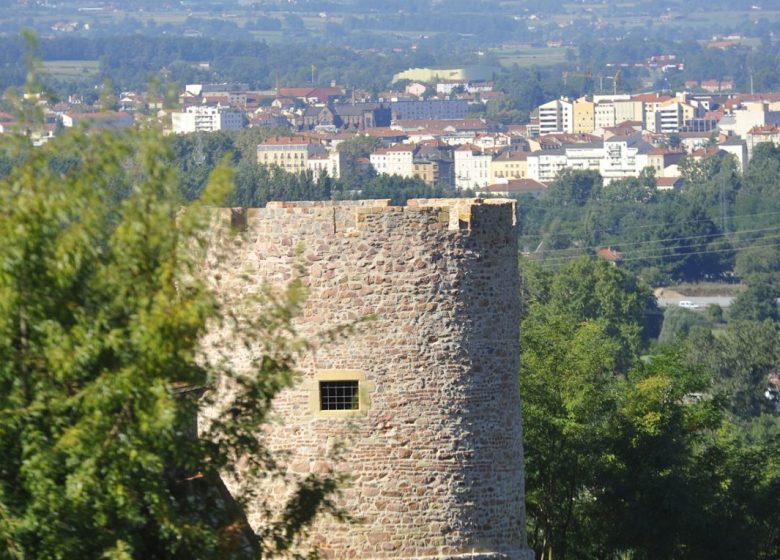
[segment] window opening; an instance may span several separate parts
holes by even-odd
[[[359,410],[359,382],[356,380],[345,380],[341,381],[319,381],[320,410]]]

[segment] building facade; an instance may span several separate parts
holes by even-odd
[[[275,165],[290,173],[299,173],[310,169],[309,161],[315,156],[327,156],[328,152],[325,147],[303,136],[283,137],[272,137],[257,146],[257,163],[263,165]],[[330,169],[331,163],[325,163],[325,168]]]
[[[229,107],[217,105],[194,105],[188,107],[182,112],[175,112],[171,114],[172,120],[172,129],[174,133],[179,134],[198,132],[212,132],[222,130],[237,130],[243,128],[245,120],[244,114]]]
[[[457,190],[463,190],[484,187],[490,184],[490,165],[493,158],[491,154],[485,154],[477,147],[471,144],[464,144],[454,150],[454,164],[455,186]]]

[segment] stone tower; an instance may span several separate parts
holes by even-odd
[[[290,279],[296,262],[303,261],[309,294],[299,326],[304,335],[370,315],[374,316],[344,340],[322,346],[301,365],[302,381],[276,398],[273,408],[284,424],[274,425],[266,436],[270,449],[289,453],[288,472],[296,476],[326,470],[328,451],[338,440],[346,442],[339,467],[351,476],[340,502],[356,519],[347,525],[322,517],[311,530],[311,541],[325,558],[396,559],[430,558],[531,559],[524,530],[523,454],[518,386],[519,332],[517,250],[512,200],[440,199],[410,201],[406,207],[391,207],[387,201],[269,203],[265,209],[221,210],[212,244],[226,248],[227,258],[206,270],[220,297],[229,305],[240,305],[241,295],[265,282],[284,283]]]

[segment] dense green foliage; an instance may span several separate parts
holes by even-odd
[[[777,231],[776,220],[780,212],[780,191],[774,188],[780,167],[780,151],[759,144],[745,174],[738,173],[732,157],[707,156],[698,162],[683,158],[680,166],[685,182],[680,192],[660,192],[655,189],[653,174],[644,171],[640,177],[614,181],[604,187],[595,172],[565,171],[552,183],[545,196],[539,199],[523,199],[520,204],[520,225],[521,245],[525,251],[535,251],[548,266],[559,266],[583,254],[594,254],[600,247],[613,247],[623,254],[623,265],[653,284],[663,284],[671,281],[732,280],[736,275],[754,287],[739,299],[757,298],[768,305],[767,309],[750,311],[752,318],[772,317],[774,313],[771,296],[776,290],[776,271],[780,269],[776,245]]]
[[[267,418],[272,397],[295,379],[294,361],[307,343],[297,338],[291,324],[305,294],[301,282],[293,280],[286,292],[261,294],[251,308],[265,310],[260,318],[229,317],[197,271],[204,246],[208,214],[202,206],[224,199],[231,183],[226,167],[216,168],[201,196],[182,213],[172,152],[152,132],[136,132],[126,135],[70,133],[37,150],[23,137],[4,145],[16,163],[0,184],[2,248],[0,252],[0,544],[0,558],[220,558],[264,556],[287,549],[336,488],[336,477],[304,478],[293,492],[289,507],[252,532],[240,509],[246,499],[262,502],[258,481],[282,472],[256,435]],[[236,387],[222,415],[194,430],[195,416],[214,401],[212,387],[218,377]],[[240,495],[228,497],[219,476],[233,472],[236,456],[249,460],[240,475],[250,482]],[[238,374],[227,359],[235,346],[250,342],[258,350],[249,373]],[[222,325],[232,338],[206,355],[200,343],[208,325]]]
[[[673,345],[650,349],[642,328],[654,314],[652,298],[631,274],[603,262],[575,260],[554,273],[526,260],[523,264],[522,301],[526,315],[521,326],[522,358],[520,381],[523,400],[528,536],[539,558],[727,559],[737,556],[768,559],[780,558],[780,538],[773,526],[772,508],[780,499],[780,415],[764,396],[768,372],[778,365],[776,324],[730,322],[723,336],[693,325],[687,343],[674,337]],[[667,310],[667,322],[676,314]]]

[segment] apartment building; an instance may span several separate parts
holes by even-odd
[[[606,184],[612,180],[638,176],[642,169],[648,166],[648,154],[653,150],[653,146],[642,140],[640,133],[629,136],[614,136],[604,141],[604,156],[601,160],[599,170]]]
[[[770,142],[776,146],[780,145],[780,129],[777,125],[769,124],[771,125],[755,126],[749,130],[745,137],[748,159],[752,159],[753,151],[756,145],[766,142]]]
[[[568,161],[564,147],[550,150],[541,150],[530,153],[527,157],[528,178],[544,183],[549,183],[555,180],[560,171],[567,167]]]
[[[720,119],[718,126],[721,132],[728,134],[734,134],[743,138],[746,138],[749,131],[756,127],[763,127],[769,125],[780,126],[780,111],[773,110],[769,103],[763,102],[745,103]]]
[[[633,100],[630,95],[624,94],[618,95],[600,95],[594,96],[594,130],[608,128],[616,126],[623,122],[630,121],[634,121],[643,122],[644,116],[644,103],[640,100]]]
[[[670,175],[678,175],[670,171],[673,166],[677,166],[682,158],[687,154],[681,149],[673,149],[662,147],[651,148],[647,153],[647,166],[654,168],[656,177],[664,177]]]
[[[398,144],[392,147],[380,149],[370,155],[370,162],[378,174],[396,175],[407,178],[418,178],[430,186],[442,186],[452,188],[453,161],[443,150],[436,146],[428,145]]]
[[[527,160],[529,153],[524,151],[504,151],[490,161],[489,176],[491,184],[495,183],[502,179],[522,179],[528,177],[528,164]]]
[[[323,145],[313,142],[308,138],[303,136],[283,137],[277,136],[269,139],[257,146],[257,163],[264,165],[275,165],[291,173],[298,173],[310,169],[309,160],[327,153],[326,149]],[[312,163],[312,169],[317,169],[316,165]],[[322,164],[326,167],[333,164]]]
[[[537,108],[539,132],[540,135],[565,132],[570,133],[573,131],[573,104],[566,98],[561,98],[541,105]]]
[[[320,175],[324,172],[328,177],[336,179],[340,178],[342,169],[344,164],[344,154],[336,150],[309,154],[306,163],[307,169],[312,172],[315,181],[319,179]]]
[[[439,120],[464,119],[468,111],[468,103],[466,100],[454,99],[432,99],[419,101],[406,100],[392,101],[390,105],[392,120]]]
[[[409,178],[414,177],[414,158],[415,146],[411,144],[398,144],[388,148],[382,148],[369,155],[370,163],[378,174],[395,175],[402,177]]]
[[[604,156],[604,143],[600,141],[595,142],[565,145],[563,149],[566,156],[566,167],[574,170],[583,171],[600,171],[600,163]]]
[[[572,104],[572,133],[593,133],[595,125],[595,104],[584,97],[575,100]]]
[[[734,156],[736,160],[739,169],[743,174],[747,169],[749,158],[752,154],[752,150],[749,152],[746,140],[731,136],[719,143],[719,147],[724,151]],[[780,145],[780,129],[775,128],[775,135],[773,141],[776,145]]]
[[[485,154],[476,146],[472,144],[465,144],[454,150],[454,164],[455,186],[457,190],[462,190],[483,187],[487,186],[490,182],[490,164],[493,158],[491,154]]]
[[[229,107],[218,105],[194,105],[188,107],[182,112],[175,112],[171,113],[172,121],[172,131],[177,134],[182,134],[196,132],[212,132],[222,130],[237,130],[244,127],[245,118],[243,113]]]

